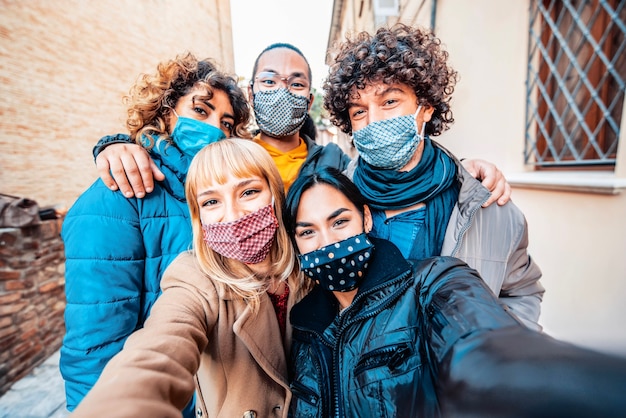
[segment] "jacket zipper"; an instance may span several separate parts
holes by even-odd
[[[340,353],[339,350],[342,341],[345,328],[352,324],[372,317],[388,307],[395,301],[395,298],[387,298],[387,301],[376,309],[365,315],[356,317],[349,321],[344,320],[350,310],[350,306],[340,319],[337,329],[337,337],[335,346],[333,348],[333,367],[332,367],[334,394],[334,416],[337,418],[343,418],[341,405],[342,399],[340,392],[340,374],[338,369]],[[396,283],[401,282],[411,275],[412,270],[408,270],[396,279],[373,288],[366,293],[357,296],[353,301],[351,307],[357,302],[373,293]],[[407,281],[405,285],[400,287],[396,293],[403,291],[411,284]]]
[[[475,214],[489,198],[488,195],[486,198],[472,209],[469,215],[468,220],[463,226],[459,232],[457,236],[457,242],[452,252],[451,251],[451,256],[455,256],[459,250],[461,245],[461,240],[466,231],[469,229],[473,221],[473,218]]]

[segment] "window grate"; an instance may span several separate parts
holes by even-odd
[[[566,167],[586,165],[615,165],[626,82],[626,3],[622,0],[530,0],[530,31],[528,51],[528,64],[525,136],[525,163],[539,167]]]

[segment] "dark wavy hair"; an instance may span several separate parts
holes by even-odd
[[[324,96],[324,106],[328,110],[332,123],[349,135],[352,131],[347,104],[358,95],[358,90],[364,89],[368,84],[381,82],[385,84],[393,84],[398,83],[410,86],[417,95],[419,104],[433,107],[434,111],[431,119],[426,128],[426,134],[436,136],[447,130],[454,121],[449,102],[459,75],[447,63],[448,53],[442,49],[441,41],[430,31],[401,24],[397,24],[389,28],[379,28],[374,35],[364,32],[358,33],[353,39],[349,38],[338,46],[331,63],[328,77],[323,84]]]

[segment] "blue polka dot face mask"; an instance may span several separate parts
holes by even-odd
[[[298,256],[304,274],[314,280],[326,290],[344,292],[357,288],[365,273],[374,248],[364,232],[345,240],[334,243],[314,251]]]

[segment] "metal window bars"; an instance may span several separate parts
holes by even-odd
[[[525,163],[533,165],[537,168],[591,165],[614,165],[616,156],[626,85],[626,2],[622,0],[530,0],[530,30],[528,48],[528,73],[526,83]]]

